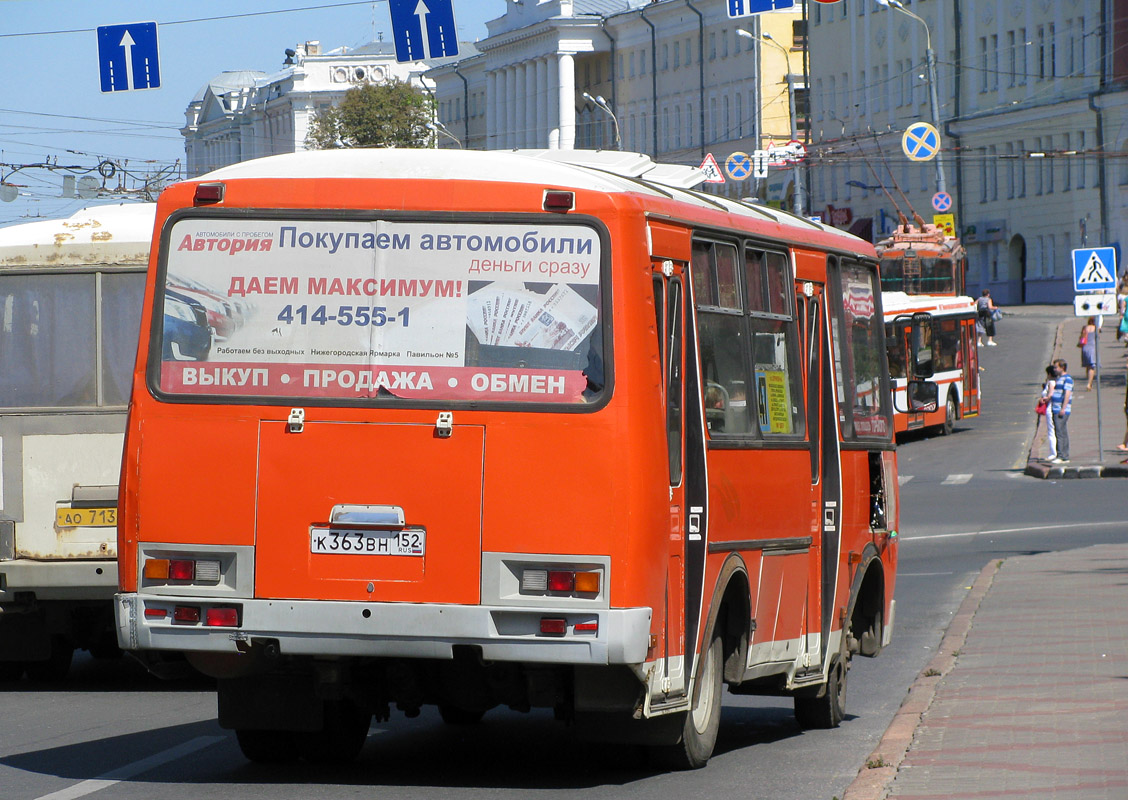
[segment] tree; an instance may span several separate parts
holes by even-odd
[[[348,90],[339,105],[313,116],[305,143],[309,149],[330,149],[364,147],[424,147],[430,145],[432,133],[427,127],[432,115],[431,103],[421,90],[404,81],[394,79],[382,84],[366,83]]]

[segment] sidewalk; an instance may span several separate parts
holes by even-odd
[[[1048,459],[1045,420],[1037,420],[1033,407],[1036,397],[1031,397],[1030,420],[1037,423],[1037,431],[1030,450],[1025,474],[1041,478],[1128,477],[1128,453],[1115,447],[1125,440],[1125,384],[1128,349],[1123,342],[1116,339],[1119,316],[1107,316],[1099,335],[1100,384],[1094,383],[1093,392],[1086,391],[1086,371],[1081,365],[1080,349],[1075,346],[1084,319],[1069,315],[1058,324],[1052,358],[1064,358],[1074,379],[1074,398],[1068,426],[1070,445],[1070,463],[1063,465],[1050,464]],[[1101,426],[1101,447],[1098,451],[1098,392],[1099,396]],[[1040,370],[1037,379],[1039,383],[1045,379]]]
[[[996,560],[985,566],[953,620],[936,655],[914,683],[903,706],[841,800],[907,800],[1053,797],[1074,800],[1122,800],[1128,796],[1128,618],[1124,608],[1128,578],[1128,546],[1119,544]]]

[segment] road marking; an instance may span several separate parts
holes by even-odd
[[[900,486],[903,486],[913,479],[914,476],[910,475],[899,475],[898,480]]]
[[[898,571],[897,578],[912,577],[941,576],[953,575],[956,572],[937,572],[915,573],[903,573]]]
[[[209,746],[226,737],[218,736],[202,736],[144,759],[130,763],[96,778],[83,781],[67,788],[36,798],[36,800],[73,800],[94,793],[140,774]]]
[[[974,474],[949,474],[941,483],[941,485],[960,485],[968,483],[972,478]]]
[[[952,538],[962,538],[989,535],[1015,533],[1027,533],[1037,531],[1051,531],[1065,529],[1075,529],[1079,527],[1102,527],[1118,526],[1122,528],[1124,524],[1123,520],[1086,523],[1070,523],[1050,525],[1040,525],[1024,527],[961,532],[929,535],[906,536],[902,533],[900,537],[902,541],[909,540],[913,541]]]

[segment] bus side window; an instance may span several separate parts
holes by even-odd
[[[747,338],[742,317],[739,252],[733,244],[697,240],[693,245],[694,284],[703,379],[705,383],[705,401],[706,421],[710,434],[747,434],[752,430],[747,395]]]
[[[666,393],[667,403],[666,422],[668,442],[670,482],[672,486],[680,485],[682,477],[681,433],[682,423],[682,319],[683,315],[682,302],[682,282],[677,278],[670,278],[666,300]]]
[[[754,380],[759,431],[766,436],[803,436],[805,428],[800,337],[795,315],[793,297],[794,285],[788,257],[784,253],[746,249],[745,255],[746,283],[749,295],[748,325],[750,330]],[[759,298],[753,297],[756,290],[761,293]]]

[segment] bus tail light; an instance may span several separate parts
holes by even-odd
[[[145,560],[142,572],[146,580],[155,582],[176,581],[203,584],[215,584],[221,580],[221,565],[218,559],[183,559],[151,558]]]
[[[221,183],[202,183],[195,186],[194,201],[194,205],[206,205],[218,203],[223,201],[225,190],[225,184]]]
[[[543,634],[564,636],[567,632],[567,622],[565,618],[549,617],[542,617],[540,621],[540,632]]]
[[[200,607],[194,606],[176,606],[173,611],[173,621],[179,623],[187,623],[192,624],[200,622],[201,616],[201,611]]]
[[[238,609],[233,607],[216,607],[212,608],[208,608],[206,612],[205,625],[217,627],[238,627],[239,623],[238,616]]]
[[[542,593],[546,592],[589,595],[598,595],[601,588],[601,573],[597,571],[582,571],[562,569],[526,568],[521,572],[521,590],[525,592]]]
[[[575,579],[575,573],[570,571],[553,570],[548,572],[548,590],[554,592],[570,592],[574,589]]]
[[[556,190],[547,190],[544,192],[543,207],[545,211],[566,212],[572,210],[575,205],[575,196],[573,192]]]

